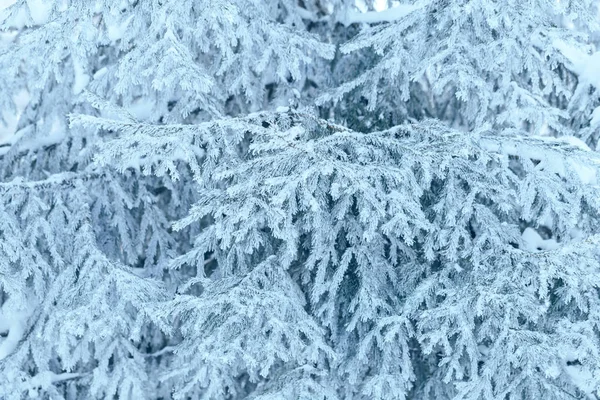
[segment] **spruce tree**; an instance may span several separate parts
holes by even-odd
[[[5,123],[0,170],[0,398],[87,399],[588,399],[600,396],[600,218],[597,145],[600,122],[597,69],[598,7],[593,0],[419,0],[387,3],[346,0],[149,0],[97,1],[17,0],[0,11],[0,109]]]

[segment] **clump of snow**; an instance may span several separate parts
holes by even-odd
[[[596,52],[588,56],[583,59],[578,67],[579,71],[578,72],[580,82],[586,83],[597,88],[600,88],[600,52]]]
[[[0,46],[6,45],[11,43],[17,36],[18,32],[16,30],[14,31],[10,31],[0,32]]]
[[[414,11],[421,8],[415,5],[399,4],[394,7],[372,11],[363,12],[359,11],[349,11],[343,18],[342,23],[346,26],[356,23],[366,23],[373,24],[371,23],[391,22],[399,20],[405,17]]]
[[[107,35],[109,39],[109,40],[114,41],[120,40],[123,36],[127,28],[133,17],[134,16],[130,16],[130,17],[123,21],[118,25],[109,25],[107,28]]]
[[[35,24],[41,25],[48,21],[50,15],[52,4],[53,3],[41,0],[27,0],[27,3],[29,10],[31,18]]]
[[[0,11],[12,5],[17,1],[15,0],[0,0]]]
[[[29,318],[33,310],[33,306],[29,305],[23,307],[22,298],[14,299],[11,295],[0,308],[0,332],[6,334],[5,338],[0,338],[0,360],[4,359],[14,352],[26,331]]]
[[[32,133],[32,126],[19,130],[12,135],[6,143],[7,144],[18,146],[19,151],[34,151],[43,147],[52,145],[61,142],[66,136],[66,129],[65,122],[57,117],[55,117],[52,121],[50,128],[39,129],[39,127],[44,126],[45,122],[42,120],[36,124],[36,128],[37,132]],[[6,146],[1,148],[0,149],[0,155],[6,153],[11,146]],[[38,132],[45,132],[43,136],[38,134]]]
[[[373,4],[373,8],[376,9],[374,10],[380,12],[385,10],[388,9],[387,0],[375,0]]]
[[[88,84],[90,80],[89,75],[85,73],[85,70],[81,64],[77,59],[74,59],[73,64],[75,77],[73,86],[72,91],[74,95],[78,95],[85,89]]]
[[[580,85],[590,85],[597,88],[600,88],[600,50],[591,54],[587,54],[561,41],[555,41],[554,46],[570,61],[570,69],[578,75]]]
[[[0,122],[0,146],[10,144],[14,142],[14,137],[19,120],[22,112],[29,102],[30,98],[28,91],[23,90],[14,97],[16,112],[12,113],[5,110],[2,113],[2,118],[4,123]]]
[[[9,20],[5,21],[6,28],[12,28],[21,29],[26,23],[29,19],[27,15],[26,9],[22,8]],[[0,0],[0,11],[1,11],[11,6],[16,3],[16,0]],[[4,37],[7,32],[2,32]]]
[[[545,371],[546,376],[551,377],[549,378],[555,379],[559,377],[561,373],[561,368],[559,364],[555,363],[547,367]]]
[[[146,121],[150,120],[152,116],[152,112],[155,108],[155,102],[150,98],[143,97],[135,100],[126,110],[137,120],[142,121]]]
[[[580,180],[583,184],[592,184],[597,181],[597,176],[596,169],[593,167],[581,164],[582,163],[570,162],[571,166],[578,176]]]
[[[568,349],[562,353],[563,368],[569,377],[572,383],[592,399],[600,397],[600,391],[597,386],[598,381],[593,372],[579,363],[574,362],[581,358],[581,354],[574,349]]]
[[[560,245],[553,239],[543,239],[536,230],[530,227],[527,227],[522,234],[522,239],[523,249],[527,251],[533,252],[546,251],[557,249]]]
[[[597,166],[590,165],[586,165],[576,160],[568,160],[568,166],[576,173],[583,184],[591,184],[595,182],[597,178],[597,174],[596,172]],[[572,146],[584,151],[591,151],[588,145],[579,138],[572,136],[564,136],[556,138],[547,138],[546,140],[561,142]],[[564,166],[560,170],[564,175]],[[556,160],[555,163],[560,164],[560,161]]]
[[[593,127],[600,125],[600,106],[596,108],[595,108],[592,114],[590,125]]]
[[[590,147],[583,141],[581,139],[574,136],[562,136],[555,139],[557,141],[565,143],[578,148],[585,151],[591,151]]]
[[[529,146],[516,142],[512,143],[508,142],[499,143],[495,141],[487,139],[482,139],[480,143],[485,148],[490,151],[520,157],[543,161],[545,170],[555,173],[561,176],[566,176],[570,170],[575,173],[583,184],[594,184],[597,180],[597,170],[600,166],[600,158],[585,160],[594,164],[590,165],[584,164],[580,159],[574,158],[551,157],[545,154],[536,147]],[[568,136],[557,138],[542,136],[536,137],[547,142],[561,143],[565,143],[584,151],[591,151],[589,147],[582,141],[576,137]]]
[[[93,79],[95,80],[100,78],[104,76],[108,71],[109,70],[105,67],[104,67],[100,69],[95,73],[94,72]]]

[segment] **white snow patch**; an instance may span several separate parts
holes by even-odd
[[[576,173],[583,184],[594,184],[597,180],[597,174],[596,169],[590,166],[587,166],[580,163],[575,162],[571,162],[571,167]]]
[[[12,5],[17,1],[15,0],[0,0],[0,11]]]
[[[118,25],[112,25],[108,26],[107,33],[109,40],[114,41],[120,40],[123,36],[129,24],[133,17],[133,15],[123,21]]]
[[[368,7],[365,1],[363,0],[356,0],[355,2],[355,6],[359,11],[360,12],[366,12],[368,11]]]
[[[25,9],[21,8],[14,17],[6,21],[6,28],[13,28],[20,29],[25,26],[27,19],[28,21],[27,13]],[[1,11],[15,4],[17,0],[0,0],[0,11]],[[2,32],[3,36],[8,32]]]
[[[598,379],[594,377],[593,373],[587,369],[584,368],[580,365],[566,365],[565,368],[566,371],[574,385],[578,387],[580,390],[588,395],[590,399],[598,398],[600,395],[600,390],[596,390],[598,383]]]
[[[399,4],[394,7],[383,9],[379,11],[370,11],[364,12],[349,10],[340,22],[347,26],[356,23],[368,23],[368,24],[384,22],[391,22],[399,20],[405,17],[414,11],[420,8],[419,6],[411,5]]]
[[[559,365],[557,364],[553,364],[546,368],[545,372],[546,376],[551,377],[549,378],[555,379],[559,377],[561,373],[561,369]]]
[[[42,147],[52,145],[61,142],[66,136],[66,127],[64,121],[57,117],[55,117],[49,131],[45,129],[40,130],[48,133],[44,136],[42,136],[35,134],[31,137],[19,141],[22,137],[31,131],[32,127],[30,126],[23,129],[13,134],[9,143],[18,146],[19,151],[34,151]],[[9,146],[0,148],[0,154],[5,154],[10,147]],[[43,127],[43,122],[41,122],[41,123]]]
[[[108,71],[109,70],[105,67],[104,67],[100,69],[95,73],[94,72],[93,79],[95,80],[100,78],[104,76]]]
[[[5,110],[2,112],[2,116],[5,122],[5,123],[0,122],[0,145],[10,144],[14,142],[14,135],[22,112],[29,102],[30,98],[28,91],[23,90],[14,97],[16,112],[14,113],[10,113]]]
[[[40,25],[46,23],[48,20],[51,12],[52,2],[49,2],[41,0],[27,0],[27,4],[29,9],[31,18],[35,24]]]
[[[576,160],[568,160],[569,168],[573,169],[583,184],[591,184],[595,182],[597,177],[596,167],[582,164]],[[572,146],[584,151],[592,152],[587,144],[577,137],[571,136],[563,136],[556,138],[548,138],[545,140],[561,142]],[[564,165],[561,169],[561,171],[564,171]],[[556,161],[556,163],[560,163],[560,161]]]
[[[562,358],[563,363],[563,367],[573,384],[579,388],[583,392],[591,399],[597,399],[600,395],[600,390],[598,389],[600,382],[597,375],[582,365],[574,363],[570,365],[566,364],[570,361],[572,362],[581,358],[579,352],[574,349],[567,349],[563,354]]]
[[[595,108],[593,112],[591,117],[590,124],[592,127],[596,127],[596,126],[600,125],[600,106],[596,108]]]
[[[600,88],[600,52],[596,52],[591,55],[587,56],[582,60],[579,66],[578,65],[580,82],[588,83],[588,84],[597,88]]]
[[[0,46],[7,45],[14,41],[18,34],[18,33],[17,29],[13,31],[6,31],[0,32]]]
[[[536,230],[530,227],[527,227],[522,234],[523,249],[527,251],[534,252],[554,250],[558,248],[559,244],[553,239],[543,239]]]
[[[0,332],[8,334],[4,338],[0,338],[0,360],[3,360],[15,351],[19,343],[22,339],[26,331],[29,317],[30,317],[33,311],[34,307],[28,304],[24,306],[15,300],[13,300],[11,295],[0,308]]]
[[[525,144],[516,142],[512,143],[508,142],[500,143],[496,141],[486,139],[482,139],[481,145],[489,151],[501,153],[513,156],[526,158],[543,161],[545,170],[563,176],[567,176],[567,169],[575,172],[583,184],[591,184],[597,182],[597,170],[600,166],[600,159],[590,159],[590,162],[594,162],[594,165],[584,165],[580,160],[555,157],[548,157],[538,150],[533,146],[526,146]],[[591,151],[587,145],[578,138],[568,136],[557,138],[540,136],[536,138],[549,142],[554,142],[565,143],[585,151]]]
[[[388,8],[387,1],[388,0],[375,0],[373,4],[373,8],[376,9],[374,10],[380,12],[385,10]]]
[[[577,74],[579,78],[579,85],[590,85],[600,89],[600,50],[591,54],[587,54],[569,45],[562,41],[556,40],[553,45],[567,58],[571,65],[569,66],[571,70]]]
[[[140,121],[146,121],[150,120],[152,116],[152,112],[155,106],[155,102],[151,99],[147,98],[139,98],[132,103],[126,110],[136,119]]]
[[[88,84],[90,80],[90,76],[84,72],[86,71],[81,64],[78,59],[74,59],[73,62],[74,72],[75,76],[72,91],[73,95],[77,95],[81,93],[85,89]]]
[[[590,147],[583,141],[581,139],[574,136],[560,136],[562,137],[555,138],[556,141],[565,143],[578,148],[581,150],[587,151],[591,151]]]
[[[539,135],[542,136],[549,136],[550,132],[549,126],[547,122],[544,122],[541,127],[539,131]]]

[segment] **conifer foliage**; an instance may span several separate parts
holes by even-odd
[[[600,127],[600,57],[596,51],[600,18],[595,0],[410,0],[389,2],[342,0],[10,0],[0,12],[0,296],[0,399],[397,399],[488,400],[600,398],[600,162],[597,150]]]

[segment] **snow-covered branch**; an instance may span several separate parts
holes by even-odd
[[[372,24],[384,22],[393,22],[401,19],[420,8],[419,6],[402,4],[380,11],[374,11],[362,12],[355,10],[349,10],[342,18],[340,22],[347,26],[356,23],[361,23]]]
[[[9,182],[0,182],[0,189],[6,189],[15,188],[17,187],[30,189],[39,188],[69,184],[78,179],[82,180],[95,179],[103,176],[103,174],[98,172],[87,172],[84,171],[80,172],[66,172],[50,175],[47,179],[32,181],[25,180],[21,177],[16,178]]]
[[[554,42],[554,46],[565,56],[569,62],[568,68],[578,76],[580,84],[588,84],[600,90],[600,51],[598,51],[588,54],[562,41],[558,40]]]

